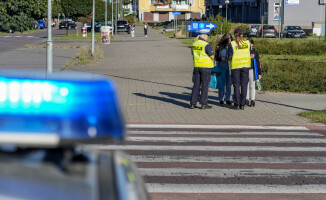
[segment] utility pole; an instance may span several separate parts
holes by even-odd
[[[113,15],[114,17],[113,12],[113,7],[114,5],[113,0],[111,0],[111,10],[112,8],[111,13],[111,24],[112,28],[114,27],[113,22]],[[112,29],[112,35],[114,35],[114,30]]]
[[[105,26],[107,26],[107,1],[109,0],[105,0]]]
[[[53,61],[53,49],[52,32],[52,0],[48,0],[48,32],[47,49],[47,75],[51,74],[52,73]]]
[[[281,38],[281,33],[282,29],[280,29],[281,17],[280,12],[281,4],[281,0],[279,0],[279,7],[278,20],[278,26],[279,38]]]
[[[115,28],[115,34],[117,37],[117,27],[118,13],[118,9],[117,11],[118,4],[118,0],[116,0],[116,15]]]
[[[228,11],[228,8],[229,0],[225,0],[226,8],[226,23],[228,20],[228,13],[227,15]]]
[[[91,52],[92,56],[94,56],[95,42],[95,0],[93,0],[93,10],[92,25],[92,41]]]
[[[285,5],[284,0],[282,0],[281,11],[281,32],[283,29],[284,21],[285,21],[284,17],[285,9]],[[282,40],[283,36],[283,34],[281,38]]]

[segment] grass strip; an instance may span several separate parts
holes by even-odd
[[[313,122],[317,122],[321,123],[326,124],[326,110],[322,110],[318,111],[311,111],[298,113],[300,114],[298,115],[309,119],[313,121]]]

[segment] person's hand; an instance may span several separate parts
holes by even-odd
[[[258,75],[258,79],[261,79],[261,75]]]

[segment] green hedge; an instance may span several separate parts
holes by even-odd
[[[321,55],[326,53],[326,43],[322,41],[317,40],[297,39],[289,39],[285,40],[273,39],[254,39],[255,44],[255,48],[259,51],[260,54],[284,55]]]
[[[262,59],[262,72],[263,76],[262,83],[263,89],[269,91],[279,91],[296,92],[319,93],[326,93],[326,72],[325,68],[326,64],[326,60],[322,61],[305,60],[297,58],[291,59],[273,59],[272,56],[267,56],[267,58]]]

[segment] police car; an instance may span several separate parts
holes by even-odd
[[[0,75],[0,200],[12,199],[55,200],[62,199],[93,200],[111,199],[124,200],[144,200],[149,199],[141,177],[135,172],[135,168],[125,153],[118,151],[102,151],[93,149],[91,145],[86,144],[107,141],[122,141],[125,135],[125,127],[118,101],[115,84],[104,76],[82,73],[55,73],[47,75],[40,71],[7,71]]]

